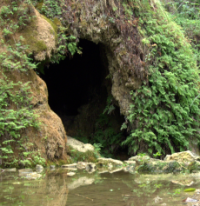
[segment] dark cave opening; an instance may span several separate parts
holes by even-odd
[[[108,118],[102,117],[102,114],[107,105],[108,97],[111,97],[111,80],[105,77],[109,74],[108,67],[108,61],[107,59],[104,45],[100,44],[96,44],[87,40],[81,39],[78,46],[82,48],[82,55],[76,54],[72,57],[66,57],[65,60],[59,62],[59,64],[51,64],[47,67],[44,68],[44,74],[40,74],[41,78],[46,82],[49,95],[49,104],[52,110],[59,115],[63,122],[67,135],[74,137],[84,142],[95,143],[98,138],[100,139],[105,138],[103,135],[97,136],[99,134],[99,130],[102,130],[102,133],[109,132],[108,128],[113,128],[113,131],[109,133],[117,135],[121,132],[120,129],[121,125],[124,121],[119,109],[113,101],[113,105],[115,104],[115,110],[110,114]],[[114,145],[112,152],[117,154],[120,153],[124,153],[124,149],[118,145]],[[106,121],[99,125],[99,121]],[[122,134],[122,140],[125,134]]]
[[[78,114],[78,108],[82,105],[87,104],[91,100],[94,90],[98,93],[103,91],[106,92],[106,88],[101,85],[103,77],[105,77],[105,68],[103,71],[104,66],[102,63],[100,53],[100,46],[86,40],[81,40],[79,44],[80,47],[83,48],[83,53],[80,55],[76,53],[73,58],[67,58],[58,64],[53,64],[48,67],[50,68],[45,68],[45,74],[41,75],[42,79],[46,82],[48,88],[49,94],[49,104],[52,110],[58,114],[65,114],[69,116],[73,116]]]

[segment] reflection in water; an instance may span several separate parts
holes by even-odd
[[[38,180],[31,180],[21,179],[18,175],[18,173],[8,174],[1,174],[0,189],[1,192],[0,197],[0,205],[13,206],[40,206],[65,206],[67,201],[68,194],[68,190],[66,182],[66,172],[64,173],[56,172],[51,173],[43,174],[43,178]]]
[[[121,171],[112,174],[106,173],[98,174],[100,173],[95,173],[89,174],[85,172],[77,172],[75,176],[68,178],[66,169],[59,169],[61,170],[45,171],[42,173],[43,177],[38,180],[32,180],[22,179],[17,172],[9,173],[0,173],[0,205],[13,206],[92,206],[150,206],[159,205],[178,206],[183,204],[182,201],[188,197],[199,199],[198,194],[194,192],[189,194],[184,192],[184,188],[188,188],[188,182],[193,184],[192,187],[196,188],[200,188],[200,174],[182,175],[142,175],[126,173]],[[185,203],[189,206],[191,203]]]

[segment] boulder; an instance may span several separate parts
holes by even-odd
[[[90,144],[85,144],[73,138],[68,136],[67,139],[67,145],[72,147],[73,149],[78,151],[79,152],[84,152],[84,153],[88,151],[94,152],[94,146],[93,146]]]
[[[98,158],[97,160],[97,164],[99,167],[103,167],[106,166],[110,168],[116,167],[123,166],[123,162],[119,160],[117,160],[110,158]]]
[[[190,172],[196,172],[200,171],[200,157],[196,155],[190,151],[183,151],[185,152],[181,152],[175,153],[171,155],[167,155],[164,160],[160,160],[152,158],[146,155],[143,156],[139,155],[129,158],[129,160],[124,162],[126,163],[124,164],[130,164],[131,162],[129,161],[135,161],[135,170],[141,173],[159,174],[164,173],[169,173]]]
[[[43,170],[44,169],[42,165],[36,165],[36,171],[37,173],[41,173]]]
[[[16,172],[17,171],[16,168],[9,168],[7,169],[6,167],[5,169],[1,169],[5,172]]]
[[[94,163],[87,163],[86,170],[88,173],[93,173],[96,169],[96,164]]]
[[[167,155],[164,159],[164,161],[176,161],[180,163],[184,163],[184,164],[188,165],[195,161],[200,161],[200,157],[198,156],[194,153],[190,151],[183,151],[185,152],[181,152],[175,153],[171,155]]]
[[[81,170],[86,168],[87,164],[86,162],[78,162],[77,165],[77,169],[80,169]]]
[[[67,176],[73,176],[77,173],[73,172],[69,172],[68,174],[67,172]]]

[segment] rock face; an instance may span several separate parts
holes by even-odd
[[[141,80],[146,76],[143,63],[143,53],[140,43],[140,37],[137,28],[137,18],[135,18],[134,22],[126,20],[125,10],[120,2],[106,1],[101,0],[99,1],[88,0],[86,4],[86,1],[78,0],[74,3],[70,0],[66,0],[65,2],[68,7],[63,10],[62,23],[70,29],[74,36],[81,39],[86,39],[97,44],[101,44],[104,48],[102,51],[107,58],[110,78],[112,81],[112,86],[111,90],[113,96],[119,105],[121,114],[128,116],[129,106],[131,101],[130,92],[132,90],[136,90],[141,84]],[[115,11],[118,15],[117,21],[115,19],[115,15],[113,12],[113,8],[120,8]]]
[[[29,133],[30,139],[30,140],[34,145],[34,147],[38,148],[40,151],[43,157],[52,161],[58,158],[65,159],[66,157],[66,144],[65,144],[67,139],[64,127],[63,126],[61,119],[51,110],[48,104],[48,93],[46,85],[42,79],[38,76],[36,74],[34,71],[30,71],[27,79],[27,77],[26,76],[27,81],[29,81],[31,77],[31,85],[30,83],[32,95],[33,96],[32,103],[33,106],[36,114],[38,114],[38,119],[41,123],[39,130],[40,131],[35,131],[35,130],[31,128],[27,131],[25,132]],[[20,78],[23,79],[23,77]]]
[[[23,72],[16,70],[10,72],[6,70],[6,75],[9,80],[10,81],[15,83],[20,82],[23,84],[30,82],[30,87],[29,91],[32,97],[32,99],[30,103],[33,109],[35,114],[37,115],[37,119],[40,124],[39,129],[37,130],[31,127],[25,129],[20,133],[22,138],[25,137],[29,137],[28,141],[33,144],[28,147],[26,147],[26,151],[35,151],[40,156],[44,158],[52,161],[58,159],[66,159],[66,147],[65,143],[67,139],[64,127],[61,120],[50,108],[48,104],[48,94],[47,87],[43,80],[38,76],[34,70],[30,70]],[[12,41],[15,40],[15,43],[22,41],[22,44],[29,45],[27,52],[33,53],[35,59],[39,61],[45,60],[47,58],[51,58],[51,56],[56,47],[56,33],[55,29],[48,19],[39,14],[39,13],[31,4],[28,8],[31,12],[30,16],[34,16],[34,20],[30,22],[22,29],[13,34]],[[0,53],[4,52],[9,54],[9,50],[5,48],[9,47],[9,43],[8,44],[0,42]],[[1,68],[0,75],[1,79],[3,75],[3,69]],[[27,6],[24,1],[20,1],[21,5]],[[0,8],[6,4],[5,2],[0,3]],[[18,156],[19,152],[14,150],[15,156]],[[33,164],[33,157],[28,160]],[[3,39],[1,31],[0,33],[1,40]],[[21,41],[19,36],[23,36],[23,39]],[[14,105],[12,109],[16,110],[15,106]]]

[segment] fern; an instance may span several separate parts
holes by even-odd
[[[179,26],[175,24],[168,18],[166,18],[166,13],[162,10],[160,5],[157,5],[159,11],[146,11],[146,6],[141,6],[148,2],[143,0],[140,5],[141,10],[139,15],[142,20],[140,27],[145,29],[145,36],[143,42],[146,46],[151,45],[150,52],[146,59],[148,66],[149,77],[147,82],[144,82],[142,86],[136,91],[131,92],[133,103],[130,108],[130,112],[128,119],[132,124],[137,125],[135,129],[131,131],[131,135],[121,144],[129,145],[129,149],[131,153],[135,153],[139,151],[151,153],[169,151],[172,153],[176,150],[182,151],[189,148],[189,140],[191,136],[196,137],[198,143],[199,143],[200,137],[198,130],[200,118],[199,120],[200,111],[199,106],[200,101],[197,97],[199,94],[199,73],[196,66],[191,48],[191,46],[186,42],[183,34]]]

